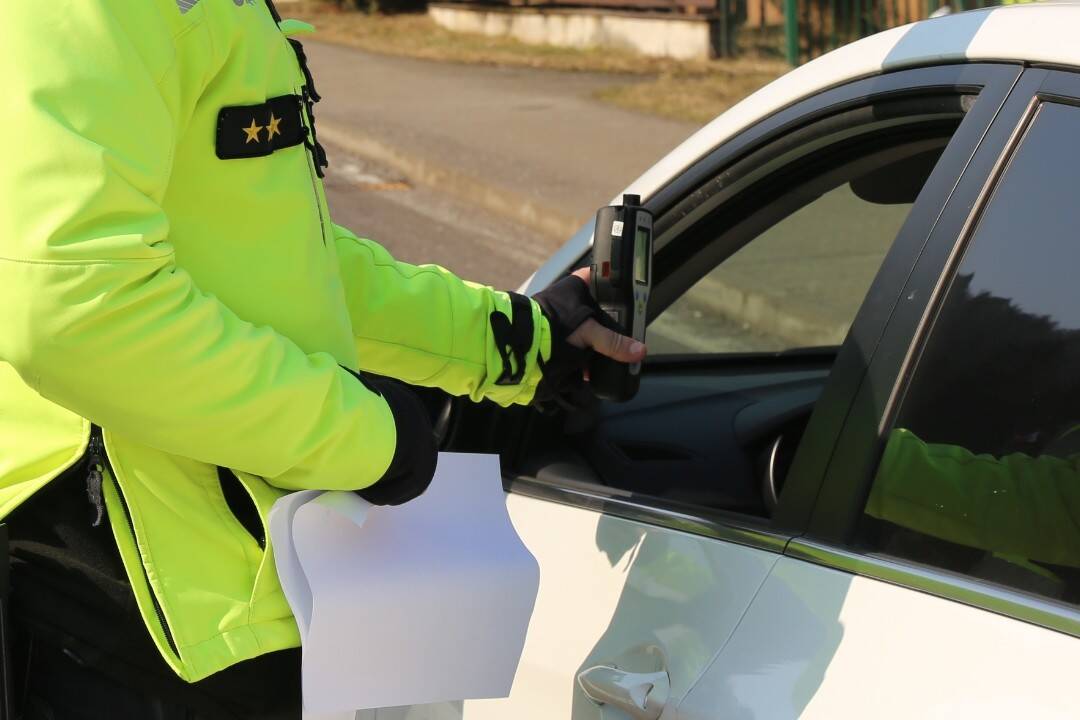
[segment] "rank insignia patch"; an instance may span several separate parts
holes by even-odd
[[[286,95],[271,99],[260,105],[224,107],[220,110],[217,123],[216,154],[219,159],[237,159],[268,156],[276,150],[302,144],[308,135],[303,121],[300,96]]]

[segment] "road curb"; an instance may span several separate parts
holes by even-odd
[[[371,136],[357,133],[320,119],[318,130],[320,139],[364,158],[384,164],[406,175],[411,181],[436,188],[442,193],[497,214],[548,235],[557,240],[564,241],[578,230],[585,221],[570,216],[557,208],[545,207],[528,198],[456,170],[442,167]]]

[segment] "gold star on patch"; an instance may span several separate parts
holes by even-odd
[[[272,139],[276,133],[277,136],[282,134],[279,128],[281,122],[281,118],[276,118],[272,112],[271,114],[268,129],[268,141]]]
[[[260,142],[259,135],[264,126],[257,125],[254,118],[253,118],[249,127],[243,129],[247,137],[246,138],[245,144],[253,142]]]

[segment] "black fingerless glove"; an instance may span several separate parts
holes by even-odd
[[[543,407],[553,404],[575,407],[580,406],[588,395],[584,387],[583,373],[593,353],[591,349],[576,348],[568,343],[568,339],[586,320],[593,319],[606,327],[621,332],[617,325],[600,307],[592,296],[587,283],[579,277],[571,275],[559,280],[533,296],[547,319],[551,330],[551,354],[549,360],[541,365],[543,376],[537,388],[533,403]]]
[[[435,472],[437,461],[437,448],[430,413],[419,397],[407,385],[385,377],[350,371],[359,381],[386,401],[394,418],[396,429],[396,445],[394,455],[386,472],[372,485],[356,492],[362,498],[375,505],[399,505],[420,496],[428,487]]]

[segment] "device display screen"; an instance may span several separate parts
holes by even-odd
[[[634,281],[639,284],[648,284],[648,279],[649,243],[650,231],[646,228],[639,228],[636,230],[634,260]]]

